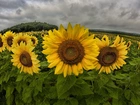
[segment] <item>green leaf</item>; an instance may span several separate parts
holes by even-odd
[[[116,74],[111,76],[113,80],[114,78],[115,80],[118,79],[124,79],[128,78],[129,74],[121,74],[120,72]]]
[[[3,80],[5,75],[0,75],[0,84],[2,84],[4,80]]]
[[[121,99],[116,99],[112,99],[112,105],[129,105],[127,103],[129,102],[125,102],[125,99],[122,99],[124,97],[121,97]]]
[[[114,88],[119,88],[119,87],[115,85],[115,84],[112,80],[108,80],[110,81],[106,84],[106,86]]]
[[[23,82],[17,82],[16,85],[17,83],[16,88],[16,90],[20,93],[22,89],[23,86],[24,88],[24,86]]]
[[[78,79],[75,84],[70,90],[70,93],[74,95],[81,95],[79,96],[86,95],[93,94],[92,89],[91,91],[90,85],[87,84],[84,80],[80,79]]]
[[[133,66],[134,66],[139,64],[140,60],[140,58],[134,58],[133,60],[128,63]]]
[[[64,75],[59,75],[57,79],[57,83],[56,86],[57,88],[58,98],[62,98],[60,97],[65,93],[74,85],[76,81],[76,77],[73,75],[65,77],[62,76]]]
[[[30,103],[32,100],[32,96],[33,88],[28,87],[24,87],[24,89],[22,93],[22,100],[26,103]]]
[[[106,83],[107,85],[107,83],[109,80],[109,76],[104,74],[100,74],[99,77],[98,81],[97,82],[99,87],[102,88]]]
[[[115,88],[107,87],[105,87],[107,90],[109,94],[109,96],[115,99],[118,99],[120,90]]]
[[[140,77],[140,71],[139,73],[132,74],[131,77],[131,84],[134,85],[139,85],[140,79],[139,75]]]
[[[6,102],[7,104],[5,105],[12,105],[14,97],[12,94],[11,96],[10,96],[6,98]]]
[[[57,98],[57,91],[55,86],[50,87],[52,88],[46,89],[49,91],[45,91],[46,95],[45,96],[50,99],[53,99]]]
[[[7,72],[4,77],[4,81],[7,82],[8,82],[9,78],[10,80],[11,72],[9,73],[10,72]]]
[[[41,92],[42,92],[42,87],[44,80],[45,79],[38,79],[36,82],[36,89]]]
[[[40,66],[43,70],[43,68],[47,68],[49,64],[48,63],[47,61],[42,61],[40,64]]]
[[[68,99],[63,100],[65,99],[61,100],[59,100],[55,103],[53,104],[56,105],[78,105],[78,101],[76,99],[72,98],[68,98]]]
[[[11,96],[12,93],[13,95],[14,87],[13,85],[12,85],[8,85],[6,89],[6,98]]]
[[[124,93],[125,98],[128,100],[130,100],[131,96],[131,90],[125,90]]]
[[[16,82],[21,81],[22,81],[22,80],[24,76],[25,75],[19,74],[17,77]]]
[[[78,101],[74,98],[70,98],[69,101],[71,105],[78,105]]]
[[[20,95],[19,93],[14,96],[15,105],[24,105],[26,104],[22,101],[21,97],[21,93]]]
[[[108,102],[104,102],[106,103],[103,103],[103,105],[112,105]]]
[[[135,105],[140,105],[140,96],[137,95],[131,92],[131,102]]]
[[[89,105],[100,105],[100,103],[101,103],[103,99],[100,95],[96,94],[92,95],[90,95],[90,97],[86,99],[86,104]]]
[[[9,84],[6,89],[6,98],[7,102],[6,100],[7,105],[11,105],[13,101],[13,97],[14,87],[11,83],[11,85]]]
[[[57,102],[52,105],[68,105],[70,104],[66,104],[66,100],[58,100]]]
[[[93,81],[97,78],[98,75],[96,71],[92,70],[93,71],[89,71],[85,73],[81,76],[84,80],[88,80]]]
[[[38,100],[35,105],[50,105],[49,100],[45,99],[43,100]]]

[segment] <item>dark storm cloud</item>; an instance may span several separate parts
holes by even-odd
[[[120,15],[120,17],[122,17],[130,13],[130,11],[122,11]]]
[[[22,11],[21,9],[17,9],[16,12],[16,14],[20,15]]]
[[[58,25],[62,24],[65,26],[70,22],[73,24],[79,23],[89,28],[104,29],[109,29],[125,31],[140,32],[138,27],[140,27],[140,11],[139,13],[140,5],[140,1],[138,0],[8,0],[10,1],[1,0],[0,3],[0,30],[23,22],[37,21],[46,22],[51,24]]]
[[[139,13],[137,11],[133,11],[130,16],[129,19],[137,19],[139,17]]]

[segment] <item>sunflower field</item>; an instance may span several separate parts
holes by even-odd
[[[3,34],[0,34],[0,105],[140,105],[140,37],[135,38],[127,37],[119,35],[113,35],[101,33],[93,33],[89,32],[89,29],[79,24],[73,26],[69,23],[66,29],[62,26],[64,25],[60,25],[59,29],[50,30],[46,32],[47,31],[31,32],[27,32],[15,33],[11,31],[8,31]]]

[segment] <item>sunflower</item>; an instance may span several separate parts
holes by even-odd
[[[41,34],[42,39],[45,35],[44,33],[41,33]]]
[[[127,49],[129,50],[132,43],[130,42],[132,41],[128,41],[127,44]]]
[[[33,46],[36,46],[38,43],[38,39],[34,36],[31,35],[30,38],[31,41]]]
[[[14,33],[11,31],[6,31],[8,32],[4,33],[4,38],[3,39],[4,43],[3,41],[5,47],[10,51],[12,50],[12,46],[14,37],[15,37],[15,33]]]
[[[13,42],[13,43],[12,47],[16,47],[20,45],[21,41],[22,42],[26,44],[31,44],[32,43],[30,39],[30,36],[27,34],[23,33],[19,33],[14,37]]]
[[[47,46],[49,45],[45,44],[49,37],[50,36],[46,35],[41,38],[45,41],[42,42],[43,46],[42,45],[43,49],[45,49],[49,47]]]
[[[105,35],[104,35],[101,40],[97,38],[95,39],[98,46],[100,50],[100,52],[97,58],[99,59],[95,62],[94,61],[94,65],[95,65],[97,70],[100,70],[99,73],[104,72],[108,73],[107,74],[111,72],[111,70],[113,71],[115,69],[119,68],[125,64],[127,63],[123,60],[127,58],[127,56],[126,56],[128,52],[127,49],[127,45],[125,45],[125,40],[124,42],[122,37],[121,39],[118,35],[111,46],[110,43],[110,42],[107,36]]]
[[[38,73],[40,69],[39,70],[40,65],[39,64],[39,60],[37,59],[37,55],[35,55],[35,53],[31,51],[35,48],[29,44],[26,45],[25,43],[21,42],[20,45],[13,49],[12,50],[13,53],[12,56],[11,62],[13,62],[13,65],[18,67],[18,70],[19,68],[21,73],[22,71],[26,73],[28,73],[32,75],[34,73]]]
[[[48,34],[49,35],[44,37],[43,46],[44,50],[42,52],[47,55],[46,59],[47,59],[49,63],[50,63],[48,67],[51,68],[55,67],[56,66],[55,70],[55,74],[62,74],[62,72],[65,78],[68,74],[69,75],[75,74],[77,76],[81,73],[83,73],[83,69],[88,70],[95,68],[93,64],[94,60],[97,60],[96,56],[97,57],[99,53],[99,49],[97,45],[96,45],[92,35],[90,36],[89,37],[89,32],[84,26],[80,26],[80,24],[76,24],[73,28],[69,22],[67,29],[66,31],[62,24],[58,30],[54,29],[52,32],[51,29],[48,33]]]
[[[47,31],[46,31],[42,30],[41,32],[41,36],[42,38],[49,32]]]
[[[3,42],[3,37],[0,33],[0,52],[4,51],[5,49]]]
[[[140,42],[137,42],[138,45],[138,49],[140,49]]]

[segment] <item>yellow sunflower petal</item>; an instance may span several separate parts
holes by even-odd
[[[58,62],[60,63],[56,66],[55,73],[55,74],[59,74],[63,72],[62,70],[64,70],[62,68],[64,63],[62,62]]]
[[[71,75],[72,73],[72,69],[71,65],[68,65],[68,69],[67,67],[68,71],[68,75]]]
[[[48,60],[48,62],[52,62],[54,60],[58,58],[58,54],[56,53],[52,53],[54,54],[49,55],[46,57]]]
[[[60,61],[60,59],[58,58],[56,59],[52,62],[50,63],[48,67],[51,68],[52,68],[57,65]]]
[[[72,65],[72,69],[73,73],[77,76],[79,74],[76,63],[75,65]]]

